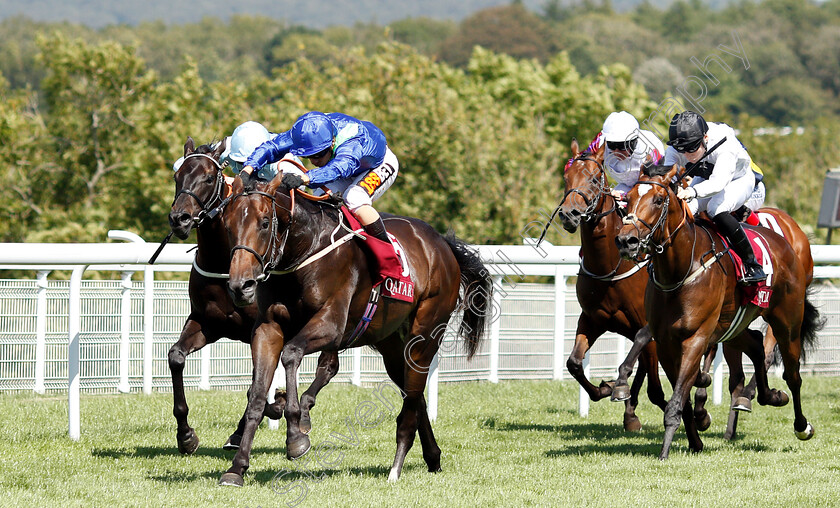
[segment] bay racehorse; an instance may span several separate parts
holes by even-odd
[[[651,280],[646,289],[645,302],[646,312],[662,366],[673,387],[673,394],[666,407],[664,419],[665,433],[660,459],[667,459],[681,417],[684,421],[690,449],[697,453],[704,448],[691,412],[690,390],[699,373],[702,356],[717,342],[726,341],[725,345],[746,353],[754,364],[759,404],[780,406],[788,402],[783,393],[768,387],[764,351],[760,334],[749,331],[746,327],[759,316],[767,321],[778,344],[784,366],[784,378],[791,392],[795,414],[794,433],[801,440],[811,439],[815,430],[802,412],[799,364],[802,348],[813,343],[821,323],[819,313],[806,297],[809,277],[790,244],[782,237],[767,228],[753,228],[766,243],[769,275],[767,285],[772,292],[764,307],[744,299],[747,289],[738,284],[735,266],[719,236],[705,225],[695,221],[686,204],[676,197],[676,186],[682,177],[679,166],[645,165],[639,180],[628,195],[628,214],[616,241],[622,255],[631,259],[648,252],[652,259]]]
[[[184,325],[178,340],[169,350],[168,360],[173,386],[174,405],[173,412],[177,422],[177,442],[180,453],[191,454],[197,449],[199,442],[196,432],[188,423],[189,410],[184,392],[183,375],[186,356],[224,337],[249,344],[257,315],[257,305],[236,307],[227,289],[227,280],[230,264],[230,246],[220,218],[212,216],[212,212],[231,191],[225,180],[220,157],[225,148],[224,142],[196,147],[192,138],[188,138],[184,146],[184,160],[174,175],[175,195],[169,216],[170,229],[177,238],[186,239],[194,228],[197,235],[197,250],[189,280],[190,313]],[[308,432],[310,410],[314,404],[316,394],[338,371],[338,356],[333,352],[326,352],[320,357],[316,378],[302,401],[302,426]],[[276,419],[282,416],[285,396],[279,391],[275,403],[266,407],[266,415]],[[224,445],[225,450],[238,448],[245,422],[244,415],[236,430]]]
[[[252,339],[253,376],[242,443],[229,470],[220,477],[220,484],[241,486],[272,374],[281,360],[286,372],[287,401],[284,414],[287,422],[286,457],[298,458],[310,449],[310,438],[299,430],[300,408],[297,398],[296,376],[303,355],[318,351],[335,351],[368,345],[381,353],[388,375],[404,395],[402,408],[397,418],[397,448],[388,481],[398,480],[406,456],[418,431],[425,461],[430,472],[440,471],[440,450],[433,435],[424,395],[429,367],[448,328],[449,317],[459,309],[463,315],[457,330],[470,357],[477,351],[491,303],[492,282],[478,255],[452,235],[442,236],[424,222],[413,218],[384,215],[388,231],[398,238],[406,254],[414,287],[412,303],[384,297],[378,299],[378,309],[370,316],[373,283],[366,250],[351,238],[362,230],[348,231],[341,212],[326,201],[317,202],[304,198],[305,194],[281,186],[277,177],[266,188],[235,195],[222,213],[232,248],[229,286],[237,305],[249,305],[256,299],[259,309],[258,323]],[[353,332],[367,318],[367,328],[360,336]]]
[[[637,338],[647,344],[638,359],[639,365],[634,383],[625,398],[624,429],[630,431],[641,430],[641,424],[635,412],[639,393],[646,374],[648,381],[648,398],[663,410],[666,403],[659,376],[655,345],[651,343],[645,315],[643,294],[648,281],[647,271],[642,268],[646,262],[637,264],[620,256],[614,240],[621,226],[622,213],[616,199],[611,195],[604,165],[604,145],[593,151],[580,151],[577,141],[573,140],[571,145],[572,159],[564,172],[565,194],[555,213],[566,231],[573,233],[580,229],[581,249],[580,269],[576,284],[576,291],[581,310],[577,325],[574,345],[567,362],[567,368],[594,402],[613,394],[612,383],[603,381],[596,387],[586,376],[583,366],[584,357],[599,337],[609,330],[633,341],[641,333],[644,337]],[[636,362],[634,357],[631,371]]]

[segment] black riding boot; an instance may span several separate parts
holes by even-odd
[[[761,265],[757,262],[749,241],[740,224],[730,213],[725,212],[717,215],[713,218],[714,222],[730,243],[731,248],[739,255],[744,263],[745,269],[745,274],[741,282],[748,285],[757,283],[765,280],[766,276]]]
[[[386,231],[384,224],[381,218],[380,218],[370,224],[364,226],[365,232],[378,239],[387,243],[391,243]]]

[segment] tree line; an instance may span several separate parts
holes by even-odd
[[[103,241],[108,229],[129,229],[152,241],[169,231],[166,218],[173,194],[172,167],[189,135],[199,144],[223,138],[244,120],[257,120],[278,133],[307,110],[341,111],[380,125],[401,162],[400,177],[378,206],[384,211],[420,217],[442,232],[449,228],[473,243],[520,243],[522,229],[563,197],[562,171],[573,136],[588,143],[610,111],[627,110],[660,132],[667,132],[667,99],[685,107],[700,98],[707,119],[731,123],[767,175],[768,203],[786,209],[807,229],[814,231],[818,202],[800,197],[819,195],[824,171],[838,163],[837,72],[830,72],[832,34],[840,32],[838,0],[816,5],[803,0],[767,0],[710,11],[698,2],[677,2],[665,11],[646,4],[626,14],[615,14],[608,3],[563,7],[549,1],[543,14],[532,13],[519,3],[480,11],[459,24],[411,18],[384,26],[362,25],[315,30],[262,18],[236,17],[225,23],[209,17],[180,27],[156,23],[88,29],[77,25],[36,23],[20,17],[0,23],[4,44],[0,50],[0,150],[7,162],[0,230],[1,241]],[[803,134],[753,136],[754,128],[791,123],[804,126]],[[822,34],[818,44],[794,27],[810,20],[809,34]],[[735,32],[750,67],[736,57]],[[555,234],[554,243],[576,243],[578,239]]]

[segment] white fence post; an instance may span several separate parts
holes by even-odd
[[[718,405],[722,404],[723,378],[723,370],[722,366],[723,354],[723,346],[722,344],[717,349],[713,362],[713,404]]]
[[[204,390],[210,390],[211,388],[210,380],[211,364],[211,355],[210,348],[205,347],[201,349],[200,364],[200,374],[199,389]]]
[[[147,265],[144,269],[144,318],[143,377],[143,394],[152,394],[152,386],[154,339],[154,273],[151,266]]]
[[[440,351],[438,351],[431,362],[428,380],[428,396],[427,411],[430,421],[435,421],[437,417],[438,411],[439,369],[439,365]]]
[[[555,266],[555,275],[554,279],[555,287],[554,295],[555,299],[554,318],[554,340],[553,363],[553,379],[558,380],[563,380],[563,361],[565,354],[564,350],[565,330],[565,322],[566,276],[562,274],[561,266]]]
[[[132,278],[133,272],[127,271],[122,272],[121,291],[121,317],[120,328],[121,332],[119,369],[120,375],[118,390],[123,393],[130,392],[129,376],[130,364],[130,342],[132,298],[131,300]]]
[[[488,380],[493,383],[499,383],[499,346],[502,296],[500,295],[502,281],[502,277],[495,274],[492,278],[492,285],[493,289],[492,296],[492,304],[491,308],[494,313],[497,308],[500,315],[491,314],[492,320],[490,327],[489,375]]]
[[[276,390],[280,385],[285,386],[285,370],[283,367],[282,363],[278,362],[278,365],[274,373],[272,381],[270,385],[268,394],[267,395],[267,402],[272,405],[275,401],[275,394]],[[268,423],[268,428],[271,430],[279,430],[279,419],[273,419],[269,418]]]
[[[352,368],[351,383],[356,386],[361,386],[362,383],[361,378],[361,347],[352,348]]]
[[[589,396],[582,386],[579,389],[579,414],[582,418],[588,416],[590,404]],[[584,375],[589,379],[590,373],[590,352],[586,352],[583,362]]]
[[[68,318],[68,405],[69,437],[73,440],[79,440],[80,436],[80,344],[81,322],[81,278],[87,266],[78,266],[73,269],[70,282]]]
[[[37,271],[37,282],[36,328],[35,369],[35,375],[34,392],[41,394],[45,394],[45,371],[46,349],[46,318],[47,304],[46,295],[48,284],[47,278],[50,272],[47,270]]]

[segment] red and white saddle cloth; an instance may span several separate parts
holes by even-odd
[[[381,295],[387,297],[406,302],[414,302],[414,285],[410,277],[410,270],[404,250],[395,236],[389,233],[391,244],[385,242],[366,234],[366,240],[362,243],[369,254],[370,264],[374,288],[381,284]],[[342,207],[341,209],[353,230],[363,229],[360,223],[346,207]]]
[[[767,241],[757,232],[745,226],[744,231],[749,240],[758,263],[762,265],[764,271],[767,276],[766,280],[755,284],[741,286],[743,298],[741,304],[744,305],[750,303],[766,309],[769,305],[769,301],[773,291],[771,287],[773,271],[772,259]],[[730,249],[729,253],[735,267],[736,273],[739,279],[743,278],[745,271],[745,267],[743,261],[734,250]],[[728,245],[724,237],[720,235],[725,245]]]

